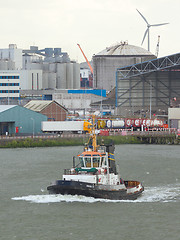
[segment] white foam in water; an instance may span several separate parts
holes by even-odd
[[[100,199],[96,199],[92,197],[79,196],[63,195],[59,194],[55,195],[32,195],[12,198],[12,200],[22,200],[34,203],[48,203],[69,202],[82,202],[86,203],[105,202],[175,202],[180,199],[180,184],[174,184],[176,185],[171,185],[154,187],[150,187],[146,188],[141,197],[140,197],[136,200],[114,200]]]

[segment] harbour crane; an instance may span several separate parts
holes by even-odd
[[[93,74],[93,69],[87,58],[82,49],[80,46],[80,44],[77,44],[81,51],[90,69],[92,74]]]

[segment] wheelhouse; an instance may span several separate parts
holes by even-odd
[[[83,152],[82,154],[78,155],[80,164],[83,169],[83,167],[88,168],[96,168],[107,167],[107,157],[106,153],[92,152]]]

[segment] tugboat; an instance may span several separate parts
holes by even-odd
[[[138,198],[144,190],[144,188],[140,182],[138,181],[127,180],[125,181],[121,178],[119,173],[117,171],[114,155],[114,150],[115,148],[113,144],[107,144],[97,145],[97,140],[95,132],[95,120],[93,117],[92,132],[88,144],[84,147],[84,151],[78,156],[79,164],[75,167],[75,159],[73,156],[73,167],[70,169],[65,169],[61,180],[56,180],[55,184],[48,186],[47,189],[50,194],[75,195],[81,195],[89,197],[100,198],[114,200],[134,200]]]

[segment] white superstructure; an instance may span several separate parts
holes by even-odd
[[[0,71],[0,99],[1,101],[5,99],[9,102],[10,99],[18,99],[19,97],[19,91],[20,81],[19,72],[17,71]]]

